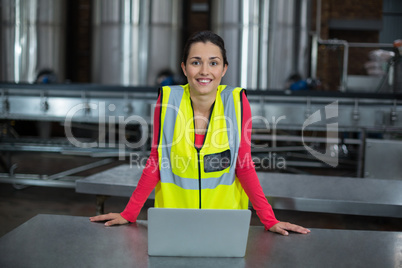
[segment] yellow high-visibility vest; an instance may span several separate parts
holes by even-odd
[[[155,206],[167,208],[191,208],[214,209],[248,209],[248,198],[238,179],[235,175],[235,169],[241,138],[242,116],[242,88],[236,88],[222,85],[218,87],[215,101],[213,105],[202,148],[195,148],[194,114],[190,97],[189,84],[182,86],[163,87],[161,93],[160,127],[158,147],[160,179],[155,189]]]

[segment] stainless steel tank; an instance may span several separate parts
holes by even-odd
[[[308,42],[310,0],[214,0],[211,7],[212,19],[212,30],[224,38],[229,60],[229,69],[223,80],[223,83],[241,86],[250,89],[283,89],[288,78],[295,73],[299,73],[302,77],[306,77],[308,73],[308,57],[309,53]]]
[[[66,4],[65,0],[0,0],[0,15],[1,27],[0,34],[1,38],[0,53],[0,81],[15,82],[26,82],[30,83],[35,82],[37,75],[44,70],[50,70],[55,73],[58,81],[63,81],[65,76],[65,38]]]
[[[95,83],[105,84],[128,85],[155,85],[158,72],[164,69],[169,69],[175,73],[180,72],[181,16],[182,0],[100,0],[94,1],[93,30],[92,79]]]

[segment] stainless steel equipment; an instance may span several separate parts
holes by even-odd
[[[326,146],[326,153],[321,153],[323,159],[309,159],[303,156],[301,161],[287,161],[287,165],[300,166],[325,166],[326,160],[336,158],[347,153],[347,146],[351,145],[364,148],[365,132],[390,133],[400,133],[402,126],[401,96],[392,94],[379,94],[310,92],[249,91],[248,96],[253,116],[253,152],[265,156],[271,152],[285,152],[301,160],[296,151],[315,150],[314,146]],[[157,92],[156,88],[148,87],[135,87],[88,85],[22,85],[0,84],[0,119],[12,120],[53,121],[64,125],[68,145],[58,146],[63,151],[80,151],[92,155],[115,156],[125,157],[132,149],[144,152],[149,134]],[[109,125],[118,125],[124,127],[130,125],[142,126],[137,131],[137,137],[141,142],[141,146],[133,147],[119,131],[109,127]],[[97,133],[95,138],[85,142],[75,139],[74,133],[70,131],[71,126],[90,124],[87,128]],[[8,144],[3,141],[2,146],[3,150],[33,150],[45,147],[29,144],[18,144],[18,140]],[[360,164],[358,176],[363,174],[364,149],[360,149],[357,160]],[[344,136],[343,132],[361,133],[354,137]],[[47,145],[46,150],[54,151]],[[108,149],[115,150],[114,154]]]
[[[158,72],[164,69],[169,69],[178,74],[180,67],[180,47],[181,17],[182,0],[140,0],[118,1],[101,0],[93,2],[93,29],[92,82],[101,84],[114,85],[133,85],[138,86],[155,85]]]
[[[106,86],[91,84],[78,84],[72,85],[64,84],[46,85],[0,84],[0,119],[59,121],[63,123],[70,114],[74,122],[90,122],[99,123],[99,119],[108,120],[110,116],[126,116],[135,115],[143,118],[146,122],[150,123],[154,105],[157,97],[157,87],[149,87]],[[301,129],[309,116],[335,102],[338,108],[337,120],[339,125],[339,129],[343,131],[347,130],[356,131],[363,129],[383,131],[388,130],[400,130],[402,126],[401,96],[392,94],[372,94],[354,93],[344,94],[337,92],[283,92],[258,90],[260,91],[248,91],[248,96],[253,116],[253,125],[258,128],[266,127],[266,123],[271,123],[282,129]],[[327,122],[323,119],[308,128],[325,130]],[[264,118],[268,122],[263,122]]]
[[[64,81],[65,55],[65,17],[66,4],[65,0],[1,0],[0,5],[1,36],[0,67],[0,81],[17,82],[27,82],[31,83],[35,82],[37,75],[43,70],[51,70],[56,74],[58,81]]]
[[[306,0],[275,1],[255,0],[246,1],[240,0],[219,0],[211,1],[212,21],[212,29],[224,38],[230,63],[230,67],[223,80],[225,84],[238,85],[250,89],[284,89],[286,80],[293,74],[298,73],[303,77],[307,77],[308,63],[308,41],[310,1]]]
[[[391,180],[402,180],[402,141],[391,140],[373,139],[367,139],[365,145],[365,165],[364,178],[379,178]]]

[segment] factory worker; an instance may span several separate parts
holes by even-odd
[[[164,86],[160,90],[154,115],[154,133],[151,152],[138,184],[123,212],[113,213],[91,217],[90,221],[106,221],[105,226],[135,222],[142,207],[151,192],[155,188],[155,207],[174,208],[228,209],[248,209],[249,199],[266,230],[286,235],[291,231],[306,234],[309,230],[300,226],[285,222],[278,221],[262,190],[251,156],[251,112],[244,88],[219,85],[228,68],[228,64],[224,42],[220,36],[208,31],[203,31],[194,34],[188,41],[184,49],[181,67],[188,83],[182,86]]]

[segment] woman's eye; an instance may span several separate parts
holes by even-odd
[[[216,62],[213,62],[209,63],[213,66],[215,66],[219,64]]]
[[[197,61],[195,61],[190,64],[194,65],[198,65],[201,64]]]

